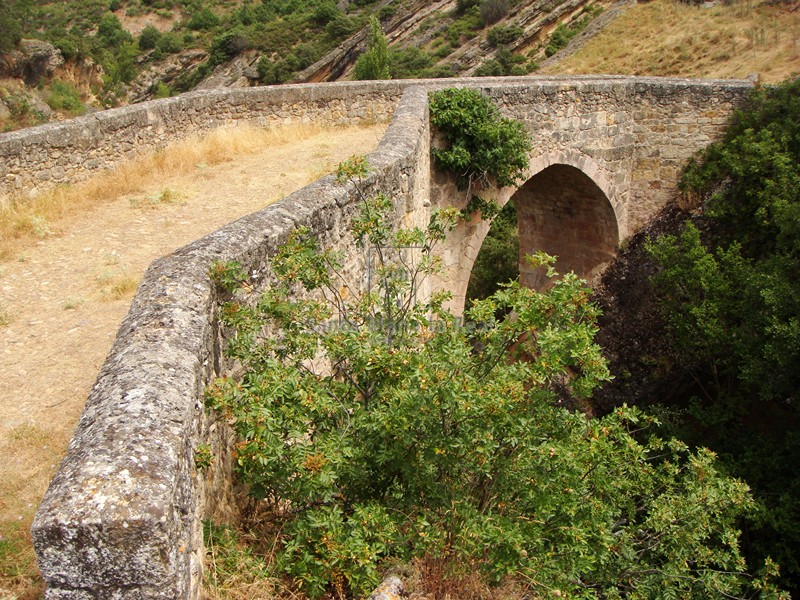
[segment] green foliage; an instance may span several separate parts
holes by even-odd
[[[79,91],[68,83],[58,80],[53,80],[50,85],[50,93],[47,100],[48,104],[52,109],[65,112],[73,116],[79,115],[85,113],[85,107],[82,102]]]
[[[491,25],[501,20],[508,14],[509,8],[509,0],[485,0],[481,3],[480,10],[480,14],[483,25]]]
[[[596,11],[590,11],[588,14],[575,21],[568,26],[564,23],[560,23],[556,28],[552,35],[548,44],[545,49],[545,55],[549,57],[568,45],[572,38],[579,33],[584,30],[596,13]]]
[[[324,26],[343,15],[334,2],[329,1],[320,3],[314,11],[312,19],[316,24]]]
[[[347,280],[342,254],[320,248],[306,227],[296,230],[270,263],[275,284],[253,302],[239,292],[221,311],[226,325],[232,329],[227,352],[243,369],[242,379],[221,378],[207,390],[207,401],[233,422],[239,437],[235,458],[238,473],[254,497],[265,500],[286,520],[278,565],[315,599],[327,592],[365,596],[378,581],[380,562],[389,558],[436,557],[481,573],[494,584],[511,575],[525,581],[536,596],[552,593],[585,598],[636,596],[697,597],[750,594],[768,581],[747,577],[738,549],[737,519],[753,506],[745,485],[718,473],[713,454],[643,434],[652,419],[624,406],[603,419],[589,419],[556,406],[554,390],[566,387],[582,398],[609,375],[599,349],[593,342],[597,309],[588,299],[589,292],[572,273],[557,279],[549,256],[532,259],[553,277],[551,288],[541,293],[512,284],[470,308],[466,317],[481,326],[464,327],[441,308],[448,293],[419,298],[422,280],[437,270],[436,248],[459,216],[452,208],[435,214],[426,228],[397,229],[386,219],[393,202],[381,195],[363,198],[351,231],[369,263],[371,277],[365,282]],[[340,166],[337,178],[362,194],[368,164],[357,157]],[[498,320],[494,315],[503,308],[515,316]]]
[[[187,25],[191,30],[209,30],[220,25],[220,18],[208,6],[204,6],[192,15]]]
[[[509,44],[517,40],[523,32],[522,28],[515,26],[499,25],[492,28],[487,35],[487,39],[492,46],[500,46]]]
[[[14,49],[22,38],[21,11],[21,7],[24,3],[7,0],[0,3],[0,32],[3,32],[0,36],[0,53],[8,52]]]
[[[360,55],[353,69],[353,77],[357,80],[377,80],[390,79],[388,46],[386,37],[381,28],[380,22],[372,15],[369,22],[370,30],[367,41],[367,49],[364,53]]]
[[[158,81],[156,85],[154,90],[154,94],[155,98],[166,98],[172,96],[172,91],[169,86],[162,81]]]
[[[650,244],[649,251],[660,267],[653,280],[661,300],[674,349],[674,364],[690,375],[697,395],[691,409],[694,427],[687,427],[688,435],[699,437],[726,457],[733,472],[749,480],[767,510],[751,524],[749,551],[760,558],[769,555],[780,559],[784,572],[796,582],[800,579],[800,565],[797,560],[800,543],[800,504],[797,500],[800,482],[797,472],[786,472],[785,465],[800,462],[800,444],[793,425],[797,418],[797,391],[800,387],[800,230],[800,80],[796,79],[775,87],[755,91],[748,108],[736,115],[723,140],[708,147],[687,169],[681,183],[684,193],[705,204],[708,219],[702,231],[689,223],[680,236],[665,236]]]
[[[514,54],[506,48],[501,48],[497,51],[495,59],[491,59],[485,62],[475,71],[474,75],[479,77],[484,76],[518,76],[527,74],[531,70],[528,65],[524,65],[525,59],[523,56]]]
[[[416,46],[397,50],[390,50],[389,55],[389,68],[391,79],[397,79],[412,78],[419,77],[421,73],[430,68],[434,62],[432,56]]]
[[[357,31],[359,26],[358,21],[345,15],[341,15],[328,23],[325,27],[325,32],[328,37],[335,40],[341,40],[348,37]]]
[[[246,36],[242,30],[235,29],[225,31],[214,37],[209,52],[208,62],[212,67],[221,64],[244,51],[250,47],[250,41]]]
[[[195,448],[194,455],[195,467],[200,470],[208,469],[213,464],[213,453],[210,445],[206,443],[202,443]]]
[[[215,261],[210,268],[209,275],[210,279],[219,286],[223,290],[229,293],[237,291],[244,283],[248,281],[248,275],[239,262],[235,261]]]
[[[183,47],[183,41],[178,34],[172,32],[168,32],[161,35],[157,42],[156,47],[163,54],[172,54],[181,51]]]
[[[472,39],[483,26],[479,10],[476,6],[468,9],[455,20],[446,30],[445,36],[451,47],[455,48],[460,46],[464,40]]]
[[[132,42],[133,38],[122,26],[116,15],[107,12],[101,19],[98,26],[97,34],[97,39],[107,48],[113,49]]]
[[[458,14],[462,14],[472,9],[479,8],[482,0],[457,0],[456,10]]]
[[[508,282],[517,280],[519,275],[519,240],[516,208],[513,201],[509,201],[492,220],[491,227],[481,246],[473,267],[467,289],[466,298],[468,307],[474,300],[482,300],[490,296],[504,284]]]
[[[146,50],[155,48],[161,37],[160,31],[152,25],[146,25],[142,31],[138,39],[138,45],[141,50]]]
[[[433,148],[432,153],[438,166],[452,172],[470,188],[474,185],[483,185],[492,177],[499,186],[512,185],[521,178],[528,165],[528,154],[532,148],[526,131],[522,123],[500,116],[499,111],[490,99],[475,90],[464,88],[453,88],[431,93],[429,102],[431,124],[444,136],[445,148]]]

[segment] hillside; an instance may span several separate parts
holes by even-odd
[[[12,0],[0,4],[0,28],[5,34],[0,41],[0,132],[96,110],[175,94],[197,88],[328,81],[350,78],[357,57],[365,50],[368,16],[377,16],[389,43],[389,71],[392,78],[578,73],[609,73],[714,77],[742,77],[757,73],[765,83],[782,80],[797,70],[800,15],[796,3],[769,0],[693,5],[667,0],[638,4],[625,0],[352,0],[317,2],[309,0],[88,0],[66,3],[41,0]]]

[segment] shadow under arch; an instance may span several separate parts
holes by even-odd
[[[528,179],[511,197],[517,209],[520,246],[520,281],[523,286],[537,288],[547,284],[543,269],[534,269],[524,260],[525,255],[541,251],[557,257],[556,270],[562,273],[573,271],[584,279],[592,279],[614,258],[620,238],[620,227],[615,209],[606,193],[595,180],[579,168],[568,164],[556,163],[546,167]]]
[[[583,278],[590,279],[602,270],[614,257],[620,240],[627,236],[627,212],[614,186],[596,163],[582,153],[566,151],[534,157],[530,162],[526,181],[521,186],[487,190],[481,194],[503,206],[513,198],[517,211],[520,240],[520,275],[522,284],[529,287],[541,287],[545,279],[543,272],[537,272],[530,267],[524,257],[537,251],[543,251],[558,257],[557,270],[562,273],[572,270]],[[451,291],[453,296],[447,307],[456,315],[462,314],[465,304],[467,287],[475,261],[490,227],[489,223],[478,218],[472,218],[460,223],[448,238],[448,249],[442,256],[446,273],[437,286]],[[454,187],[442,192],[444,201],[458,197]]]

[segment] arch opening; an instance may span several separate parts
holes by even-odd
[[[604,192],[591,178],[578,168],[564,164],[552,164],[533,176],[512,195],[518,213],[520,282],[523,286],[537,288],[546,286],[546,277],[542,269],[535,269],[524,260],[525,255],[541,251],[557,257],[556,270],[560,273],[573,271],[584,279],[592,279],[614,258],[619,241],[619,230],[616,216],[610,201]]]

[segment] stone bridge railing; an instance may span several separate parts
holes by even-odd
[[[203,389],[224,367],[216,290],[208,274],[213,261],[238,260],[252,275],[257,286],[267,286],[266,263],[294,226],[308,225],[324,244],[346,250],[352,272],[358,272],[363,261],[345,233],[356,205],[356,190],[340,185],[329,176],[156,262],[148,269],[90,396],[67,453],[38,510],[31,532],[50,598],[196,598],[200,593],[203,553],[201,518],[234,517],[226,427],[203,408]],[[68,122],[0,136],[1,180],[38,183],[80,176],[137,152],[206,129],[241,120],[264,124],[293,121],[355,122],[394,113],[394,119],[370,161],[374,168],[367,190],[383,191],[395,199],[397,222],[426,223],[431,207],[449,201],[441,186],[431,184],[427,106],[428,88],[475,85],[495,98],[505,112],[525,119],[539,149],[531,159],[532,168],[562,155],[590,173],[620,169],[607,187],[618,203],[635,198],[636,165],[646,159],[652,171],[659,147],[647,147],[646,131],[664,129],[652,139],[677,147],[669,138],[679,137],[657,115],[689,114],[706,101],[717,107],[702,135],[712,135],[749,88],[745,83],[588,77],[567,79],[533,78],[352,83],[202,92],[93,115]],[[194,463],[195,449],[202,443],[212,443],[216,459],[208,470],[198,470]],[[614,109],[599,122],[578,106],[612,104]],[[586,153],[580,149],[581,136],[589,140]],[[600,141],[600,126],[612,137]],[[616,142],[624,142],[624,148],[615,153]],[[6,167],[9,156],[16,166]]]

